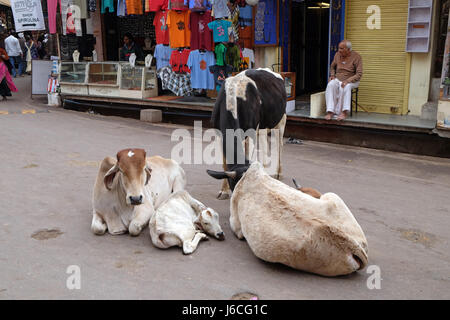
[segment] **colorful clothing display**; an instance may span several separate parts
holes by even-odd
[[[117,16],[125,16],[127,14],[126,9],[126,1],[124,0],[118,0],[117,3]]]
[[[232,67],[227,65],[228,66],[224,66],[214,65],[209,68],[212,73],[213,71],[215,84],[216,86],[216,90],[219,91],[225,80],[231,73],[232,71]]]
[[[169,44],[169,32],[167,22],[167,17],[168,11],[157,11],[154,18],[153,23],[155,27],[156,43],[159,44]]]
[[[233,43],[229,43],[227,47],[226,53],[225,56],[225,61],[227,65],[231,65],[233,67],[233,71],[237,72],[238,70],[239,72],[239,64],[241,60],[240,51],[239,47]]]
[[[253,7],[249,6],[246,6],[239,9],[239,16],[238,21],[239,19],[239,24],[241,27],[250,26],[252,25]]]
[[[185,47],[190,47],[190,41],[191,33],[189,29],[189,11],[179,11],[169,10],[167,17],[167,24],[169,29],[169,33],[170,45],[172,48]]]
[[[229,41],[229,37],[228,28],[232,26],[231,22],[227,20],[215,20],[209,23],[208,22],[208,26],[213,32],[213,38],[214,42],[227,42]]]
[[[225,64],[225,57],[227,48],[226,47],[223,43],[218,43],[220,44],[216,44],[215,49],[216,64],[220,66],[224,66]]]
[[[191,39],[190,44],[191,50],[204,49],[208,51],[212,51],[212,33],[208,26],[208,25],[212,20],[211,14],[210,10],[205,12],[192,12],[190,15],[190,23],[189,27],[191,31]]]
[[[156,66],[157,70],[170,65],[170,59],[171,55],[174,50],[175,49],[170,48],[168,45],[158,44],[155,48],[154,56],[156,60]]]
[[[171,55],[170,60],[170,65],[172,66],[172,70],[175,72],[180,73],[189,73],[190,71],[189,66],[188,68],[187,63],[191,50],[187,49],[182,49],[184,50],[174,50]]]
[[[184,0],[185,5],[188,6],[191,11],[202,11],[211,10],[212,7],[211,2],[210,0]]]
[[[195,51],[191,51],[188,59],[187,64],[191,71],[191,84],[192,88],[197,89],[214,89],[214,78],[213,73],[210,72],[209,67],[215,65],[215,60],[213,52],[207,51],[202,52],[198,50],[193,50]]]
[[[212,6],[214,13],[214,17],[217,19],[226,17],[224,18],[226,18],[230,16],[230,11],[227,4],[228,2],[228,0],[211,0]]]
[[[138,15],[143,14],[143,9],[142,0],[126,0],[126,7],[127,15],[131,15],[134,14]]]
[[[170,0],[170,9],[173,10],[187,10],[189,9],[188,4],[185,4],[185,0]]]
[[[106,12],[106,8],[108,8],[108,10],[110,13],[114,12],[114,5],[113,0],[102,0],[101,13],[105,13]]]
[[[242,53],[242,59],[246,62],[248,67],[246,68],[253,68],[253,64],[255,63],[254,52],[254,51],[248,48],[244,48],[241,53]]]
[[[156,12],[162,10],[167,10],[168,8],[168,0],[145,0],[145,12]]]
[[[191,86],[190,75],[189,73],[185,74],[180,74],[176,73],[172,70],[170,66],[168,66],[161,69],[156,73],[161,80],[163,90],[169,90],[178,96],[190,96],[193,90]]]

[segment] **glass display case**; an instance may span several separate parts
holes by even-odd
[[[156,72],[153,68],[149,68],[138,66],[133,67],[128,63],[121,63],[120,84],[120,89],[121,97],[130,98],[145,98],[157,96],[158,92],[157,87],[157,83]]]
[[[89,91],[89,95],[97,96],[120,97],[119,88],[120,64],[116,62],[89,62],[88,67],[87,82]]]
[[[59,68],[59,82],[62,94],[69,94],[88,95],[88,91],[86,83],[86,77],[87,63],[83,62],[61,62]]]

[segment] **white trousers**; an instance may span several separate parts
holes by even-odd
[[[328,83],[326,90],[326,100],[327,112],[332,112],[335,114],[339,114],[343,111],[350,111],[351,107],[351,93],[353,89],[358,87],[360,82],[350,83],[345,86],[345,88],[342,88],[342,82],[337,79],[334,79]]]

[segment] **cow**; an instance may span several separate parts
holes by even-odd
[[[107,157],[101,162],[94,187],[92,200],[93,206],[93,214],[91,228],[92,232],[97,235],[101,235],[108,231],[112,235],[122,234],[128,231],[130,235],[137,236],[148,223],[155,210],[173,193],[184,189],[186,185],[185,172],[178,163],[173,160],[163,158],[159,156],[147,157],[144,149],[125,149],[118,152],[115,159],[111,157]]]
[[[266,68],[245,70],[233,77],[227,78],[218,95],[212,114],[211,121],[214,128],[220,130],[222,137],[222,149],[224,157],[223,166],[225,172],[220,172],[208,170],[208,174],[218,179],[224,179],[221,192],[217,195],[219,199],[228,199],[230,193],[242,175],[249,166],[251,160],[256,160],[255,156],[262,153],[258,159],[267,167],[267,136],[270,129],[277,129],[272,133],[278,132],[276,151],[276,168],[273,176],[278,179],[282,173],[281,158],[284,131],[286,122],[286,90],[282,76]],[[231,129],[235,132],[241,130],[245,132],[250,129],[254,129],[257,135],[251,138],[259,144],[260,153],[250,150],[250,140],[238,135],[234,136],[232,141],[227,141],[226,129]],[[233,147],[233,152],[226,151]],[[246,145],[244,150],[243,143]]]
[[[152,242],[157,248],[165,249],[174,246],[181,246],[184,254],[192,254],[196,249],[200,240],[208,240],[207,234],[211,235],[219,240],[224,240],[224,234],[219,223],[219,216],[217,212],[192,197],[187,191],[183,190],[172,194],[156,211],[150,220],[149,227]]]
[[[234,234],[240,239],[245,239],[253,252],[257,257],[265,261],[284,264],[293,268],[325,276],[336,276],[349,274],[364,268],[368,262],[368,249],[366,237],[360,226],[342,199],[334,193],[326,193],[318,199],[306,193],[297,190],[269,176],[259,162],[253,162],[234,189],[230,202],[230,226]]]

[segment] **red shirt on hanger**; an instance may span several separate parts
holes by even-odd
[[[168,11],[156,11],[153,23],[155,27],[156,41],[157,44],[169,44],[169,31],[167,23],[167,17]]]
[[[190,46],[191,50],[204,49],[208,51],[212,51],[212,42],[213,44],[212,35],[212,31],[208,28],[208,23],[212,21],[211,11],[207,11],[203,12],[191,12],[190,17],[190,22],[189,27],[191,31],[191,39]]]
[[[174,50],[171,55],[169,63],[171,64],[172,68],[173,71],[177,73],[190,73],[190,69],[187,65],[187,63],[191,50],[187,49],[185,49],[181,51],[177,50]]]

